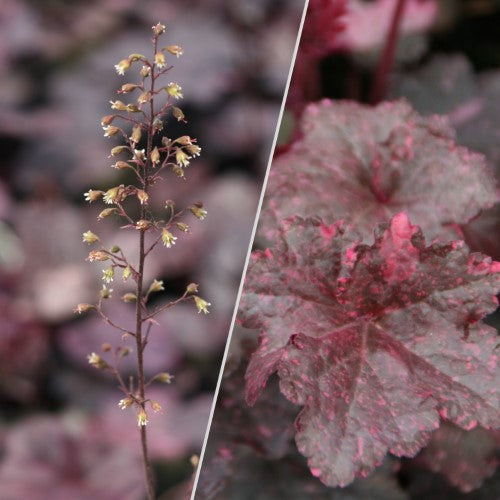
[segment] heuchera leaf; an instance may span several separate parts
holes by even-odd
[[[483,156],[456,145],[453,132],[444,118],[433,116],[425,118],[416,113],[406,101],[385,102],[373,108],[353,102],[324,100],[307,108],[302,119],[303,138],[294,143],[288,152],[275,159],[270,172],[267,194],[261,215],[260,234],[271,241],[275,236],[280,220],[296,214],[303,217],[320,216],[328,224],[343,218],[352,223],[361,233],[363,237],[370,238],[376,224],[388,221],[393,215],[402,211],[407,212],[412,222],[419,225],[429,240],[439,237],[443,242],[457,237],[456,225],[466,223],[483,209],[492,206],[497,200],[494,177],[485,164]]]
[[[426,246],[421,231],[410,223],[406,214],[401,213],[376,229],[374,245],[358,244],[356,236],[342,221],[328,226],[318,219],[291,218],[284,221],[275,248],[253,254],[240,306],[239,319],[243,326],[262,330],[260,347],[252,356],[247,372],[247,402],[254,404],[271,373],[278,371],[282,393],[292,402],[303,407],[296,421],[298,449],[306,456],[312,473],[328,485],[346,485],[357,475],[366,475],[381,461],[387,451],[399,456],[413,456],[428,440],[430,431],[437,428],[441,417],[467,429],[479,424],[487,427],[500,425],[500,415],[497,389],[500,385],[495,351],[497,339],[495,330],[479,320],[498,305],[495,294],[500,287],[500,264],[481,254],[470,253],[463,242]]]

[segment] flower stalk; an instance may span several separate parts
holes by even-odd
[[[101,121],[105,137],[123,137],[124,144],[113,147],[110,156],[118,158],[112,167],[118,170],[131,169],[135,174],[137,185],[117,185],[104,191],[90,189],[83,195],[89,203],[100,201],[111,206],[100,212],[98,219],[112,217],[123,220],[122,229],[131,229],[138,232],[138,254],[134,262],[116,245],[91,250],[87,258],[88,262],[107,263],[102,272],[103,286],[96,304],[81,303],[74,310],[79,314],[95,310],[104,322],[120,333],[122,342],[127,342],[131,338],[135,339],[136,374],[129,377],[128,385],[120,372],[120,361],[133,351],[129,346],[120,345],[114,348],[108,341],[102,346],[103,355],[94,352],[88,355],[89,364],[97,369],[108,371],[114,375],[124,396],[117,402],[121,410],[134,409],[140,434],[143,466],[148,500],[155,499],[154,477],[148,451],[147,425],[151,416],[149,412],[159,413],[163,410],[159,403],[147,397],[146,389],[153,382],[171,383],[174,377],[165,371],[155,375],[149,381],[145,380],[144,354],[152,327],[157,323],[155,316],[182,302],[192,301],[198,312],[208,313],[210,303],[196,295],[199,286],[191,282],[180,297],[152,309],[147,305],[151,293],[157,294],[165,290],[164,281],[156,279],[148,286],[143,282],[147,257],[162,241],[167,249],[171,248],[181,236],[189,235],[189,226],[181,220],[188,215],[201,220],[208,214],[199,201],[184,209],[176,210],[175,202],[168,200],[165,204],[163,218],[157,218],[149,207],[152,187],[160,180],[160,172],[167,170],[185,180],[185,171],[194,157],[199,156],[201,149],[196,143],[196,139],[186,136],[173,139],[161,135],[169,115],[179,122],[185,122],[185,114],[172,104],[183,97],[181,86],[174,82],[160,86],[161,77],[173,68],[168,63],[169,56],[179,57],[183,52],[181,47],[174,45],[159,48],[159,38],[165,33],[165,26],[159,23],[153,27],[153,56],[151,60],[140,54],[132,54],[115,65],[118,75],[124,75],[135,66],[140,65],[140,82],[121,84],[118,94],[132,97],[138,94],[135,101],[127,103],[122,100],[110,100],[111,109],[118,113],[104,116]],[[124,282],[135,281],[135,289],[122,295],[121,301],[135,305],[135,320],[133,329],[119,324],[104,312],[104,302],[113,298],[113,289],[108,286],[120,274]],[[83,242],[89,245],[101,244],[101,237],[88,229],[82,236]],[[125,201],[130,198],[136,199],[135,218]],[[126,131],[121,122],[131,129]],[[139,148],[145,141],[145,149]]]

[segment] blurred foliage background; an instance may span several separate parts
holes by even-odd
[[[168,26],[164,42],[183,46],[185,55],[174,63],[171,79],[181,84],[185,96],[181,106],[188,120],[187,127],[168,121],[164,132],[170,137],[188,134],[198,139],[203,155],[189,166],[185,182],[169,173],[156,194],[158,204],[172,198],[181,207],[202,199],[209,215],[205,221],[192,224],[192,232],[171,249],[158,249],[147,262],[146,279],[163,278],[168,295],[176,296],[191,280],[200,284],[200,294],[212,303],[210,315],[198,315],[192,303],[178,306],[160,319],[161,326],[153,330],[145,364],[149,375],[165,370],[175,374],[175,383],[152,390],[165,411],[151,419],[149,433],[160,498],[184,498],[193,470],[188,458],[200,450],[248,244],[304,2],[300,0],[98,0],[2,0],[0,8],[0,500],[84,499],[133,500],[144,498],[135,414],[117,409],[119,394],[114,380],[89,367],[85,356],[118,336],[93,315],[74,317],[72,310],[78,302],[94,301],[100,287],[101,268],[84,261],[88,251],[80,235],[89,228],[98,232],[102,239],[132,252],[136,245],[134,232],[119,231],[116,220],[97,223],[96,216],[103,207],[86,203],[82,194],[90,188],[103,189],[127,181],[107,157],[115,141],[103,137],[99,119],[109,112],[109,99],[116,98],[115,90],[127,79],[116,74],[112,66],[132,52],[149,54],[150,27],[160,21]],[[122,323],[132,322],[133,312],[116,298],[106,303],[110,317],[119,317]],[[116,297],[129,290],[117,280],[113,283]]]

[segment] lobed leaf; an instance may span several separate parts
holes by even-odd
[[[307,108],[302,119],[303,138],[294,143],[287,153],[276,158],[270,171],[268,188],[261,216],[260,234],[269,239],[274,239],[280,220],[293,215],[305,217],[320,216],[328,224],[343,218],[354,224],[364,238],[371,237],[373,229],[378,223],[385,222],[401,211],[407,212],[411,220],[420,226],[428,238],[455,239],[460,232],[456,226],[468,222],[482,210],[491,206],[497,201],[494,177],[487,167],[482,155],[471,152],[455,143],[453,130],[448,126],[446,119],[438,116],[422,117],[405,101],[386,102],[372,108],[353,102],[324,100]]]
[[[278,371],[281,392],[292,402],[303,407],[296,421],[296,440],[299,450],[306,456],[312,473],[328,485],[347,485],[358,475],[365,475],[381,462],[387,451],[399,456],[413,456],[427,443],[431,431],[437,428],[441,417],[465,429],[500,425],[498,390],[500,384],[496,355],[497,337],[494,329],[479,320],[498,305],[495,294],[500,289],[500,264],[481,254],[470,253],[463,241],[426,246],[420,228],[411,225],[406,214],[401,213],[376,229],[374,245],[359,244],[359,237],[342,221],[327,227],[320,219],[290,218],[283,222],[275,248],[253,254],[240,306],[239,319],[244,326],[262,330],[260,346],[252,356],[246,375],[247,402],[254,404],[270,374]]]

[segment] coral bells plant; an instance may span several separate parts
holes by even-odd
[[[136,184],[114,186],[105,191],[91,189],[84,195],[89,203],[100,201],[109,206],[99,213],[98,220],[113,216],[124,223],[122,228],[137,233],[137,256],[128,256],[116,245],[109,247],[103,245],[99,236],[90,230],[83,233],[83,241],[89,245],[101,245],[88,254],[88,262],[106,263],[102,273],[103,286],[96,304],[81,303],[76,307],[75,312],[82,313],[93,310],[108,324],[122,334],[122,343],[114,347],[109,342],[102,345],[102,354],[92,353],[88,356],[89,363],[97,369],[111,372],[116,378],[124,397],[117,404],[122,409],[134,409],[140,433],[148,499],[155,497],[151,465],[148,457],[147,428],[149,413],[162,411],[160,404],[148,398],[145,390],[153,382],[171,383],[173,376],[165,372],[159,373],[146,381],[144,373],[144,354],[152,327],[156,324],[155,316],[182,302],[192,301],[199,313],[208,314],[210,303],[197,295],[198,285],[194,283],[189,284],[180,298],[152,308],[149,304],[150,297],[165,290],[163,281],[155,279],[149,285],[144,282],[146,259],[161,243],[168,251],[184,233],[189,233],[189,227],[183,220],[187,215],[203,220],[207,214],[200,202],[178,211],[173,200],[166,201],[163,215],[155,216],[149,207],[151,187],[162,179],[160,175],[170,170],[177,176],[185,179],[185,171],[193,158],[199,156],[201,149],[193,138],[186,135],[173,139],[163,135],[164,121],[169,116],[180,122],[186,122],[182,110],[173,104],[183,97],[181,86],[174,82],[162,83],[163,78],[173,67],[167,63],[167,57],[183,55],[182,48],[176,45],[160,47],[159,40],[166,28],[163,24],[153,26],[153,60],[141,54],[132,54],[114,66],[119,75],[124,75],[134,66],[139,66],[140,80],[136,83],[124,83],[117,94],[135,96],[129,104],[117,99],[110,102],[113,113],[103,117],[102,122],[105,137],[121,137],[124,143],[111,149],[111,157],[117,158],[112,168],[132,170]],[[104,303],[112,297],[113,289],[109,286],[118,275],[123,281],[133,283],[133,289],[122,296],[121,300],[135,305],[135,327],[131,329],[121,326],[104,311]],[[137,373],[126,382],[120,371],[120,360],[132,353],[132,349],[124,346],[123,341],[135,339],[135,353],[137,360]],[[130,198],[135,200],[135,204],[128,202],[126,210],[124,203]]]
[[[481,156],[457,145],[445,119],[439,117],[421,118],[405,101],[385,102],[374,108],[355,103],[324,100],[307,108],[302,119],[303,137],[273,163],[260,222],[260,234],[270,245],[252,255],[239,308],[240,325],[260,331],[260,345],[251,356],[246,373],[246,402],[256,404],[273,372],[278,374],[282,394],[301,409],[295,421],[295,440],[299,451],[307,457],[311,473],[328,486],[344,486],[374,470],[388,452],[398,456],[413,456],[424,447],[443,420],[467,431],[479,426],[489,429],[500,428],[498,349],[497,331],[481,321],[498,306],[496,295],[500,289],[500,263],[483,254],[471,252],[461,238],[461,226],[498,200],[494,177]]]

